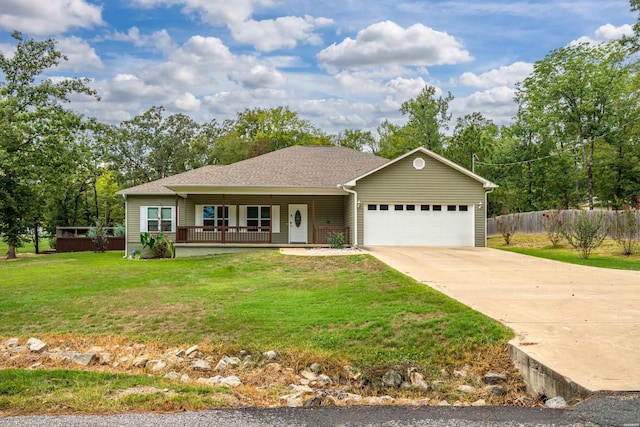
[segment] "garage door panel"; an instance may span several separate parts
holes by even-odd
[[[364,210],[364,245],[396,246],[474,246],[474,225],[473,210],[460,211],[458,206],[455,211],[447,211],[445,205],[441,211],[421,211],[419,205],[415,211],[395,210],[391,204],[388,210]]]

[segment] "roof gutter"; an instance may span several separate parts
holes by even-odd
[[[353,245],[357,247],[358,245],[358,195],[356,191],[348,188],[346,188],[347,184],[338,184],[337,188],[340,188],[346,192],[354,195],[354,207],[353,205],[354,213],[354,222],[353,227],[354,243]]]

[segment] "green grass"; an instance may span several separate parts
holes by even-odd
[[[0,412],[6,415],[17,414],[83,412],[115,413],[136,410],[177,411],[185,409],[207,409],[213,407],[225,406],[224,395],[231,395],[232,391],[223,387],[213,390],[209,387],[197,387],[177,384],[167,380],[149,376],[63,370],[54,371],[6,369],[0,371]],[[148,392],[125,394],[121,391],[145,386]]]
[[[551,245],[544,234],[538,235],[526,235],[515,235],[510,246],[504,245],[504,241],[500,236],[495,236],[488,239],[488,246],[498,249],[553,260],[580,265],[604,268],[630,270],[640,270],[640,254],[636,253],[629,256],[623,255],[613,240],[606,240],[603,246],[599,248],[586,260],[580,257],[578,253],[565,243],[559,245],[555,247]]]
[[[40,336],[47,333],[89,336],[121,336],[142,341],[157,341],[170,346],[204,342],[258,351],[269,349],[316,352],[330,358],[346,359],[360,366],[408,362],[429,366],[440,366],[463,352],[504,342],[512,333],[500,324],[366,256],[328,257],[290,257],[273,250],[250,253],[186,259],[137,261],[123,260],[121,252],[56,254],[0,262],[0,336]]]
[[[23,243],[23,245],[17,249],[17,254],[24,254],[28,253],[33,254],[35,253],[35,246],[33,240],[28,241]],[[42,238],[39,242],[39,248],[41,252],[51,249],[47,238]],[[8,246],[6,242],[0,238],[0,259],[6,255],[8,251]]]

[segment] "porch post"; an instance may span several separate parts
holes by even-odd
[[[176,241],[179,241],[179,204],[178,195],[176,192],[175,197],[175,223]]]
[[[272,237],[273,223],[276,219],[274,218],[273,211],[273,196],[274,195],[270,194],[270,218],[271,216],[269,231],[269,242],[271,245],[272,241]],[[279,217],[278,220],[279,222]]]
[[[221,234],[221,240],[224,245],[226,242],[226,224],[229,220],[228,215],[225,215],[226,207],[226,197],[224,193],[222,196],[222,214],[223,218],[222,225],[223,223]]]
[[[316,242],[316,236],[315,217],[315,195],[312,195],[312,243],[315,244]]]

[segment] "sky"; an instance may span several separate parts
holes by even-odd
[[[247,109],[286,106],[327,133],[338,133],[347,129],[375,130],[384,119],[401,125],[405,120],[399,111],[403,102],[415,97],[427,85],[434,86],[439,94],[453,93],[450,109],[454,119],[478,111],[499,125],[509,124],[518,109],[513,101],[515,85],[531,74],[535,62],[543,59],[550,51],[580,41],[602,42],[633,33],[631,27],[636,19],[627,0],[488,0],[484,1],[432,0],[428,1],[378,0],[0,0],[0,52],[10,57],[15,44],[10,34],[15,30],[35,39],[55,38],[59,50],[69,58],[46,75],[53,78],[87,77],[102,100],[75,95],[69,107],[78,112],[113,125],[128,120],[154,106],[163,106],[169,114],[185,113],[200,123],[216,119],[219,123]]]

